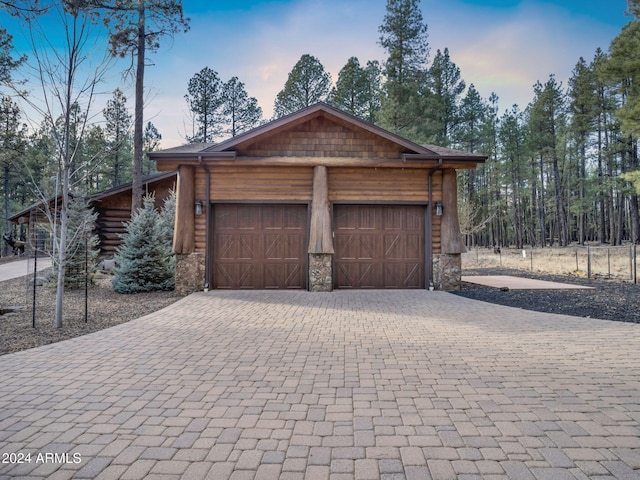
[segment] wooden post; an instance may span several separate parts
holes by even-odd
[[[327,168],[324,166],[314,166],[313,189],[308,254],[334,254],[330,204],[328,197],[328,181]]]
[[[180,165],[178,169],[177,182],[176,207],[173,246],[173,251],[177,254],[190,254],[194,252],[195,246],[195,167],[187,165]]]
[[[441,245],[442,253],[447,254],[459,254],[466,251],[460,229],[458,216],[457,199],[456,170],[452,169],[444,169],[442,179],[442,209],[443,213],[441,221]]]

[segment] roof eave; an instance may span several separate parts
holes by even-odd
[[[211,159],[219,158],[220,159],[232,159],[236,157],[236,151],[229,151],[213,152],[204,150],[199,152],[177,153],[165,152],[161,151],[155,152],[151,152],[148,154],[150,159],[161,160],[197,159],[199,157]]]

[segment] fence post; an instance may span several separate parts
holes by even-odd
[[[533,271],[533,248],[532,246],[530,257],[530,262],[531,264],[530,271]]]
[[[84,237],[85,245],[85,260],[84,258],[85,266],[85,272],[84,299],[84,320],[86,324],[88,321],[88,272],[89,274],[88,265],[88,237],[85,233],[85,239]]]
[[[611,279],[611,262],[610,251],[610,247],[608,247],[607,250],[608,271],[608,273],[607,278]]]
[[[587,271],[588,279],[591,279],[591,253],[590,246],[587,246]]]
[[[634,284],[637,284],[637,246],[635,243],[633,246],[633,274]]]
[[[37,273],[37,263],[38,253],[37,236],[36,238],[36,243],[34,251],[34,266],[33,289],[33,293],[32,316],[32,328],[36,328],[36,295]]]
[[[578,252],[578,248],[576,248],[575,251],[576,269],[576,274],[578,273],[579,269]]]

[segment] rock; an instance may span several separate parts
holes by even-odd
[[[100,269],[105,272],[111,272],[115,267],[115,259],[103,259],[100,265]]]
[[[500,291],[507,292],[511,289],[508,288],[510,287],[504,286],[500,288]]]

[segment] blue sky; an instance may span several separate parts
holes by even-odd
[[[191,18],[191,31],[164,43],[162,49],[151,57],[152,65],[147,70],[147,103],[145,116],[155,124],[163,135],[162,147],[169,147],[184,143],[184,136],[189,133],[187,108],[184,98],[188,81],[195,73],[207,66],[217,71],[224,81],[235,75],[245,84],[249,95],[256,97],[266,116],[271,117],[275,96],[282,88],[292,67],[303,54],[315,55],[335,79],[350,56],[357,56],[362,64],[369,60],[384,60],[385,54],[378,44],[378,28],[385,14],[386,0],[183,0],[185,14]],[[523,109],[532,98],[532,85],[538,80],[544,82],[552,72],[565,85],[580,55],[590,62],[598,46],[606,51],[611,41],[630,18],[625,16],[626,0],[421,0],[423,18],[428,25],[432,59],[437,49],[449,48],[451,60],[458,65],[467,84],[473,83],[483,97],[497,92],[501,113],[516,102]],[[120,84],[130,98],[129,104],[133,107],[132,85]],[[115,75],[114,88],[121,79]]]

